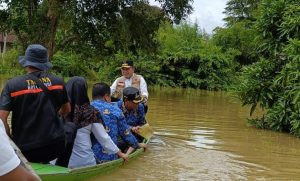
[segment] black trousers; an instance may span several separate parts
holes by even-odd
[[[64,152],[65,148],[65,140],[62,140],[62,141],[48,145],[41,147],[40,147],[26,151],[22,151],[23,155],[26,157],[29,162],[42,163],[49,163],[49,161],[53,160],[58,157]]]
[[[66,148],[62,154],[57,158],[55,165],[61,166],[64,167],[68,167],[70,156],[71,156],[74,143],[73,141],[72,143],[68,143],[66,146]]]

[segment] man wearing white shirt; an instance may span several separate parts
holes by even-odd
[[[10,144],[8,137],[5,130],[4,125],[1,119],[0,120],[0,148],[1,152],[0,157],[0,180],[3,181],[36,181],[40,180],[36,176],[32,174],[22,166],[20,164],[21,162],[14,150]]]
[[[111,86],[111,93],[112,97],[116,99],[120,99],[122,96],[123,89],[127,87],[133,87],[138,88],[143,98],[145,103],[146,103],[149,95],[147,88],[147,84],[144,78],[140,75],[134,73],[135,70],[133,65],[133,61],[129,60],[123,62],[121,67],[122,77],[117,78]]]

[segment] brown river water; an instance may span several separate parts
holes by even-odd
[[[300,139],[292,136],[292,135],[258,129],[248,126],[246,120],[249,116],[249,109],[241,106],[239,102],[224,92],[212,92],[197,90],[173,89],[158,89],[150,91],[149,108],[147,119],[154,129],[154,135],[146,152],[136,159],[111,172],[91,180],[110,180],[114,181],[125,180],[139,181],[162,180],[172,181],[173,180],[300,180],[300,164],[298,163],[300,156]],[[0,87],[2,90],[3,82],[0,78]]]

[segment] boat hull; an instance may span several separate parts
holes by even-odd
[[[113,161],[107,162],[93,166],[84,167],[73,169],[66,168],[58,166],[47,164],[43,164],[33,163],[31,164],[36,173],[38,174],[43,181],[57,181],[61,180],[66,181],[76,181],[83,180],[98,176],[102,174],[106,173],[114,169],[123,165],[124,164],[123,159],[119,158],[119,159]],[[130,161],[137,157],[145,151],[141,148],[134,152],[129,155],[129,161]],[[148,144],[149,140],[145,142]]]

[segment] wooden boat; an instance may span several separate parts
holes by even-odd
[[[123,165],[123,159],[119,158],[119,159],[112,161],[99,164],[94,166],[82,167],[74,169],[71,169],[63,167],[47,164],[45,164],[31,163],[31,165],[34,170],[40,177],[43,181],[70,181],[83,180],[97,176],[108,172],[122,165]],[[135,158],[143,153],[145,151],[141,148],[140,148],[129,155],[129,161],[133,160]],[[150,140],[149,138],[148,140],[144,140],[144,143],[148,144]]]

